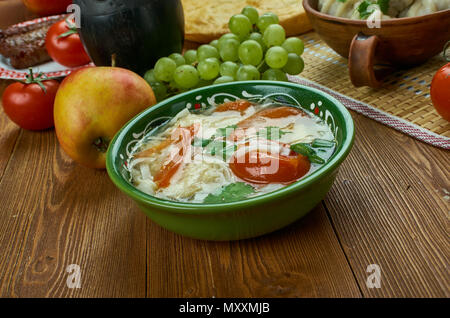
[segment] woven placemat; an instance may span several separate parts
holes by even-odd
[[[450,148],[450,123],[441,117],[434,109],[429,94],[431,81],[436,71],[446,63],[441,55],[437,56],[420,66],[410,69],[397,71],[386,78],[382,88],[376,89],[367,87],[355,88],[350,81],[347,65],[347,59],[343,58],[326,45],[314,31],[299,37],[305,42],[305,52],[303,56],[305,63],[305,68],[300,77],[290,77],[291,80],[322,89],[337,94],[340,100],[349,108],[364,114],[376,120],[419,139],[439,147]]]

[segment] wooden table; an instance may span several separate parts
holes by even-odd
[[[179,236],[161,228],[146,218],[130,200],[116,189],[105,172],[88,169],[74,163],[59,147],[54,131],[32,132],[19,129],[0,110],[0,296],[5,297],[401,297],[449,297],[449,177],[450,153],[427,145],[352,112],[356,127],[355,145],[347,160],[343,163],[336,181],[325,200],[303,219],[280,231],[258,238],[234,242],[205,242]],[[366,270],[371,263],[380,267],[381,288],[367,288],[367,280],[371,273]],[[74,263],[80,267],[80,288],[69,288],[67,267]],[[9,82],[0,80],[0,95]]]

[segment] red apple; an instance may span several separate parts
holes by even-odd
[[[147,82],[137,74],[125,69],[114,67],[87,67],[74,72],[62,82],[55,99],[54,112],[55,130],[60,144],[66,153],[75,161],[88,167],[105,169],[106,153],[110,141],[122,126],[137,114],[156,103],[154,93]]]
[[[23,0],[26,7],[31,11],[42,16],[53,15],[55,14],[66,13],[67,7],[72,4],[72,0]]]

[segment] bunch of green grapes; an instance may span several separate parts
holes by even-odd
[[[304,62],[301,56],[304,50],[304,43],[298,38],[294,37],[286,38],[286,32],[279,22],[278,16],[269,12],[260,16],[254,7],[246,6],[241,13],[231,17],[228,25],[231,32],[207,44],[202,45],[196,50],[187,50],[184,54],[174,53],[167,57],[160,58],[152,69],[147,72],[144,77],[152,87],[159,102],[169,96],[195,88],[213,84],[250,80],[257,80],[262,79],[266,80],[287,81],[287,74],[296,75],[302,72],[304,68]]]

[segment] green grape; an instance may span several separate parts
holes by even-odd
[[[198,72],[201,78],[205,80],[211,80],[215,78],[219,75],[220,68],[220,64],[218,59],[214,58],[207,58],[207,59],[200,61],[197,67]]]
[[[288,60],[286,64],[283,68],[283,71],[291,75],[296,75],[302,72],[304,68],[304,62],[302,58],[298,55],[294,53],[289,53],[288,56]]]
[[[204,44],[199,47],[197,51],[197,58],[199,62],[208,58],[215,58],[219,59],[220,58],[219,51],[213,46],[206,44]]]
[[[163,57],[158,60],[155,65],[154,69],[154,73],[155,77],[158,81],[162,81],[169,82],[172,80],[174,72],[177,67],[176,62],[171,59],[167,57]]]
[[[291,38],[287,38],[282,45],[283,48],[289,53],[294,53],[298,55],[302,55],[304,51],[304,44],[302,40],[298,38],[294,37],[289,37]]]
[[[144,75],[144,78],[147,82],[148,83],[150,84],[154,82],[157,82],[157,80],[154,74],[154,69],[152,69],[148,70]]]
[[[159,102],[163,100],[167,97],[167,86],[160,82],[152,82],[151,85],[153,91],[155,95],[157,101]]]
[[[175,61],[176,65],[178,66],[186,64],[185,59],[181,54],[177,53],[171,53],[173,54],[169,55],[169,58]]]
[[[236,78],[238,81],[253,80],[259,80],[260,78],[260,74],[256,67],[252,65],[242,65],[238,70],[236,74]]]
[[[256,24],[259,30],[260,30],[262,34],[268,26],[272,24],[278,24],[279,22],[278,16],[273,13],[269,12],[267,13],[265,13],[259,17],[257,22]]]
[[[217,50],[218,48],[218,40],[216,39],[212,41],[208,44],[216,48]]]
[[[263,57],[263,51],[261,47],[257,41],[251,40],[247,40],[243,42],[242,42],[239,47],[239,58],[243,64],[256,65],[258,65],[261,61]]]
[[[184,54],[185,62],[190,65],[196,62],[197,62],[197,52],[198,51],[190,49],[192,50],[187,50]]]
[[[231,17],[228,24],[230,31],[238,36],[240,40],[242,40],[249,35],[252,29],[252,24],[247,16],[246,16],[242,14],[236,14]]]
[[[234,39],[226,39],[219,43],[219,50],[220,56],[223,61],[237,61],[239,57],[238,55],[238,51],[240,43],[240,42]]]
[[[174,77],[175,84],[183,88],[187,89],[195,87],[198,84],[199,80],[199,76],[198,72],[196,68],[190,65],[182,65],[177,67],[175,72]]]
[[[257,32],[252,32],[248,38],[248,40],[253,40],[259,43],[264,53],[267,49],[267,48],[265,44],[263,39],[263,35],[261,33]]]
[[[277,69],[281,68],[285,66],[288,60],[288,55],[287,51],[283,48],[279,46],[276,46],[269,48],[265,56],[265,61],[269,67],[276,69]]]
[[[259,17],[258,11],[254,7],[250,6],[245,6],[247,7],[244,7],[241,13],[246,16],[250,21],[252,25],[256,24],[257,21]]]
[[[240,41],[239,37],[236,35],[232,33],[227,33],[223,35],[219,38],[219,46],[220,48],[221,42],[223,42],[225,40],[232,39],[236,39],[234,40]]]
[[[281,25],[277,24],[270,24],[265,30],[263,36],[264,43],[269,47],[275,46],[279,46],[283,44],[285,40],[286,34],[284,29]]]
[[[215,80],[213,84],[217,84],[224,83],[233,82],[234,80],[234,78],[230,76],[223,76],[219,77]]]
[[[225,76],[233,77],[233,79],[236,75],[236,73],[239,68],[239,66],[235,63],[230,61],[226,61],[220,65],[220,75]]]
[[[262,78],[264,80],[283,81],[288,81],[288,79],[285,73],[279,69],[268,69],[263,73]]]

